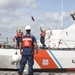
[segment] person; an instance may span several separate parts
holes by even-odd
[[[37,54],[38,52],[38,47],[37,42],[35,36],[34,37],[31,33],[31,28],[28,24],[25,29],[26,31],[26,33],[22,39],[22,41],[20,43],[20,53],[22,56],[21,60],[20,61],[20,67],[18,73],[20,75],[24,74],[23,73],[24,68],[27,62],[28,62],[28,75],[33,75],[33,71],[34,59],[34,51],[35,49]]]
[[[40,37],[40,41],[43,46],[43,48],[46,47],[45,42],[45,41],[46,29],[42,29],[41,25],[40,27],[40,31],[41,31]]]
[[[21,40],[21,39],[23,36],[23,31],[22,33],[21,28],[18,28],[18,32],[16,29],[16,34],[15,38],[16,38],[17,47],[19,48],[19,44]]]

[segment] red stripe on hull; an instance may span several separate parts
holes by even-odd
[[[56,64],[47,52],[46,50],[39,50],[37,55],[35,50],[34,53],[35,53],[34,58],[35,60],[41,68],[42,69],[43,69],[46,68],[44,69],[48,68],[46,69],[51,68],[58,68],[58,66]]]

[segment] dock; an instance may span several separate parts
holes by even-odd
[[[34,72],[34,75],[75,75],[75,72],[65,72],[61,73],[61,72],[56,73],[52,72],[48,73],[50,72]],[[18,75],[17,71],[0,71],[0,75]],[[26,71],[25,73],[24,71],[23,75],[27,75]]]

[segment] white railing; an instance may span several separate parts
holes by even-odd
[[[71,40],[63,39],[47,39],[49,40],[45,40],[45,43],[47,47],[54,48],[75,48],[75,40]],[[41,47],[42,47],[42,43],[41,45],[40,41],[38,41],[38,45]]]

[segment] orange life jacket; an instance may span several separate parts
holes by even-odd
[[[22,40],[22,47],[29,47],[27,48],[32,47],[32,36],[30,35],[25,35],[23,39]]]
[[[45,37],[46,33],[42,31],[40,35],[41,37]]]
[[[22,32],[17,32],[16,37],[21,37],[22,36]]]

